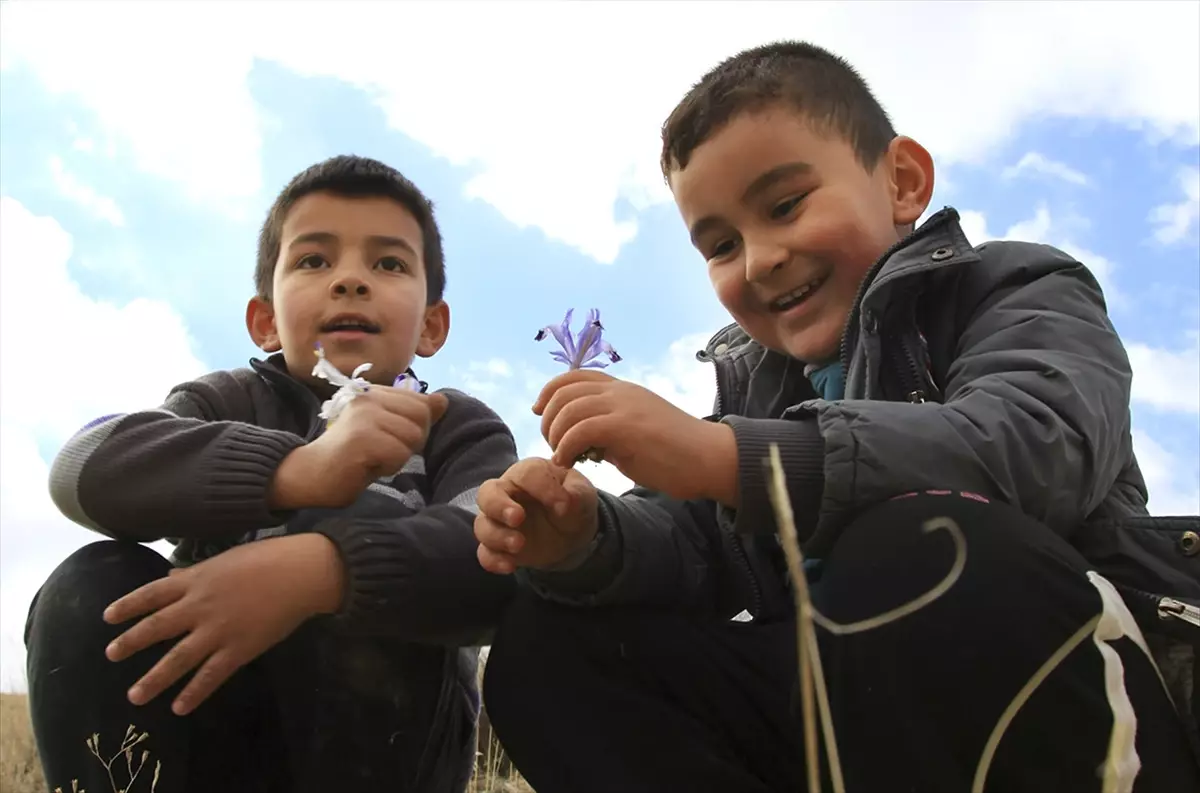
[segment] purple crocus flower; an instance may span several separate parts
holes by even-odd
[[[535,336],[535,341],[541,342],[549,335],[554,337],[561,349],[550,352],[555,361],[566,364],[569,370],[586,369],[602,369],[623,359],[611,345],[603,339],[603,328],[599,316],[599,309],[589,309],[583,328],[575,335],[570,328],[574,310],[569,308],[560,324],[547,326],[539,330]],[[603,450],[594,448],[588,450],[577,458],[577,462],[588,460],[598,463],[603,461]],[[608,357],[606,362],[601,356]]]
[[[583,328],[575,335],[570,328],[574,310],[569,308],[561,324],[548,326],[539,330],[535,336],[535,341],[542,341],[549,335],[553,336],[562,349],[551,352],[552,357],[572,370],[584,368],[604,369],[610,363],[620,362],[621,358],[612,345],[603,339],[603,327],[600,321],[598,309],[589,309]],[[599,360],[602,355],[607,357],[609,361]]]

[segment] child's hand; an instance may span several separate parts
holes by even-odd
[[[191,712],[241,667],[275,645],[314,614],[335,612],[340,606],[344,572],[336,547],[326,538],[316,533],[266,539],[237,546],[188,568],[173,570],[170,575],[141,587],[111,604],[104,612],[104,621],[117,625],[136,618],[142,618],[113,641],[105,652],[110,661],[119,661],[160,642],[183,636],[128,692],[129,701],[138,706],[152,700],[193,669],[198,670],[171,706],[178,716]]]
[[[284,510],[316,507],[343,508],[352,504],[369,484],[380,477],[397,473],[413,454],[423,449],[430,427],[445,413],[448,403],[443,394],[425,394],[382,386],[372,386],[370,390],[357,396],[344,409],[333,424],[320,438],[291,452],[281,463],[272,483],[269,499],[270,508]]]
[[[544,568],[557,566],[588,546],[597,531],[597,493],[595,487],[581,474],[572,468],[559,467],[544,459],[529,458],[513,464],[501,478],[486,481],[480,488],[477,500],[480,512],[475,520],[475,536],[479,541],[478,558],[484,569],[497,574],[510,574],[518,567]]]
[[[542,416],[542,433],[554,451],[554,462],[565,466],[593,447],[603,451],[604,457],[635,483],[679,499],[707,498],[736,507],[738,454],[732,427],[691,416],[645,388],[593,370],[575,370],[554,378],[544,387],[532,410]]]

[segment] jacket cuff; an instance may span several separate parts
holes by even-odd
[[[551,599],[556,595],[571,597],[594,594],[603,590],[615,579],[621,568],[622,541],[615,516],[601,493],[598,503],[598,526],[596,534],[589,546],[575,558],[567,559],[555,569],[520,569],[517,574],[519,578],[541,596]]]
[[[318,522],[311,531],[329,539],[337,549],[344,568],[344,586],[341,607],[335,616],[350,622],[357,622],[366,614],[376,611],[380,603],[387,600],[387,594],[395,579],[406,571],[396,569],[386,563],[387,559],[376,546],[373,528],[345,517],[337,517]]]
[[[772,443],[778,444],[799,537],[802,542],[810,536],[817,522],[824,486],[824,442],[815,418],[804,418],[795,420],[751,419],[739,416],[728,416],[721,420],[733,428],[738,450],[739,505],[734,522],[734,530],[740,534],[773,533],[778,531],[767,487],[769,448]]]
[[[228,434],[214,451],[207,473],[206,499],[215,519],[236,526],[267,526],[289,513],[271,511],[267,506],[270,485],[281,462],[290,452],[305,444],[305,440],[291,433],[265,429],[246,423]]]

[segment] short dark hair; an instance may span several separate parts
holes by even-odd
[[[870,90],[866,82],[848,62],[826,50],[805,42],[781,41],[746,50],[721,62],[694,85],[662,125],[661,169],[666,178],[673,169],[683,169],[696,149],[740,113],[762,109],[781,102],[801,113],[820,130],[837,134],[850,143],[862,165],[870,171],[887,151],[896,133],[886,112]]]
[[[275,266],[280,253],[282,229],[287,214],[297,201],[312,193],[325,192],[344,197],[384,197],[395,201],[412,213],[422,231],[424,264],[427,283],[427,303],[432,304],[443,298],[446,280],[443,245],[431,202],[414,184],[395,169],[376,160],[350,155],[339,155],[311,166],[294,177],[276,198],[260,231],[255,274],[255,286],[258,297],[270,300]]]

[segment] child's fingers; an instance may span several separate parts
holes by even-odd
[[[128,698],[132,704],[139,706],[151,701],[202,662],[211,650],[203,636],[193,632],[178,642],[144,675],[129,689]]]
[[[606,412],[610,409],[608,401],[602,398],[611,390],[609,383],[588,381],[569,384],[559,389],[543,408],[541,426],[541,432],[552,448],[556,448],[556,439],[575,423],[599,412]]]
[[[547,382],[536,399],[532,409],[535,414],[541,415],[549,402],[553,399],[560,389],[575,383],[612,381],[614,377],[593,369],[578,369],[556,376]]]
[[[238,662],[233,652],[223,648],[213,653],[196,672],[172,705],[172,710],[176,715],[183,716],[191,712],[210,696],[240,668],[242,664]]]
[[[517,553],[524,547],[525,538],[522,532],[510,528],[483,515],[478,515],[475,520],[474,531],[476,539],[484,546],[497,552],[510,553]]]
[[[477,555],[480,564],[486,571],[496,574],[506,575],[514,572],[516,568],[515,560],[511,555],[494,551],[481,544],[478,548]]]
[[[429,404],[430,416],[430,423],[433,424],[440,420],[445,413],[448,407],[448,398],[443,394],[437,392],[423,395]]]
[[[523,507],[513,498],[518,489],[512,484],[503,480],[494,479],[486,481],[481,485],[476,498],[476,502],[481,515],[514,528],[519,526],[524,519],[525,514]]]
[[[193,627],[185,611],[177,606],[168,606],[167,608],[157,611],[139,621],[112,641],[106,648],[106,657],[113,662],[121,661],[151,646],[177,637]]]
[[[138,588],[109,605],[103,613],[103,620],[110,624],[117,625],[148,613],[162,609],[178,600],[186,590],[183,575],[169,575]]]
[[[553,460],[556,465],[569,466],[589,449],[600,448],[610,452],[615,429],[619,429],[612,414],[600,414],[590,416],[567,428],[558,439],[556,444],[551,444],[554,449]]]
[[[519,497],[524,496],[542,505],[548,510],[561,517],[566,515],[570,506],[570,495],[563,486],[565,476],[570,467],[560,467],[546,460],[535,458],[530,458],[513,467],[505,474],[504,479],[510,487],[515,487],[520,492],[513,495]]]

